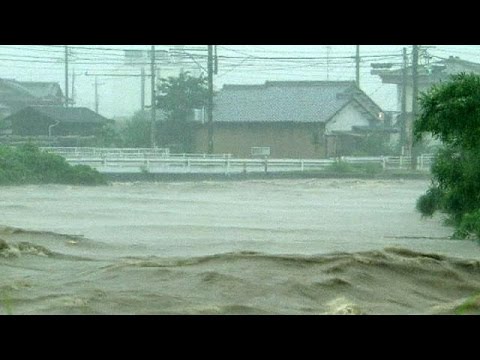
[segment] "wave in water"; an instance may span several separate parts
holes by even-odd
[[[387,248],[381,251],[373,251],[310,256],[298,255],[279,255],[256,252],[234,252],[196,257],[125,256],[124,250],[108,259],[100,259],[94,255],[100,251],[115,251],[115,244],[106,245],[85,238],[46,232],[39,232],[3,227],[0,232],[0,257],[0,272],[7,274],[0,279],[0,313],[5,297],[12,312],[22,314],[410,314],[457,313],[468,305],[468,312],[480,312],[480,304],[475,297],[480,291],[480,262],[399,248]]]

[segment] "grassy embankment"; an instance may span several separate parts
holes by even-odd
[[[41,151],[34,145],[27,144],[15,148],[3,146],[0,146],[0,185],[52,184],[89,185],[103,185],[107,184],[106,179],[100,173],[88,166],[81,165],[73,166],[69,165],[64,158],[57,155],[45,153]]]

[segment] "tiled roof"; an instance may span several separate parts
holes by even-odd
[[[105,123],[111,121],[87,108],[81,107],[72,108],[74,107],[67,108],[59,106],[30,106],[17,113],[12,115],[12,117],[21,116],[21,113],[25,112],[29,112],[33,111],[44,115],[54,120],[63,122],[72,123]]]
[[[13,91],[16,95],[17,96],[29,98],[33,98],[35,96],[31,93],[24,87],[21,84],[14,80],[8,79],[0,79],[0,85],[8,90],[6,91],[9,92]],[[0,95],[3,95],[3,90],[2,92],[0,88]]]
[[[357,87],[355,82],[347,81],[338,82],[328,81],[283,81],[279,82],[267,82],[262,85],[225,85],[215,98],[214,122],[300,122],[304,123],[321,122],[326,122],[345,106],[352,101],[356,100],[372,114],[379,114],[380,108]]]
[[[34,96],[38,98],[52,97],[63,96],[61,89],[58,83],[52,82],[17,82]]]

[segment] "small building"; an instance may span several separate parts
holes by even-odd
[[[11,128],[11,134],[21,136],[92,136],[97,135],[99,130],[106,125],[114,122],[87,108],[81,107],[71,108],[67,108],[59,106],[29,106],[4,119],[3,122]]]
[[[480,64],[464,60],[457,57],[449,56],[451,57],[431,62],[427,64],[419,64],[418,69],[418,89],[419,93],[428,91],[433,85],[447,80],[453,75],[463,73],[471,73],[480,74]],[[390,70],[372,70],[372,74],[380,76],[384,84],[393,84],[397,86],[397,111],[401,111],[402,107],[402,101],[404,85],[403,72],[403,68]],[[413,87],[412,66],[408,66],[405,70],[406,74],[405,92],[406,96],[406,111],[411,113],[413,100]]]
[[[381,108],[352,81],[274,81],[259,85],[225,85],[215,97],[214,114],[214,131],[213,140],[215,153],[229,153],[237,157],[251,157],[255,148],[269,148],[271,158],[320,158],[349,155],[355,151],[356,143],[368,134],[369,130],[376,131],[384,129],[385,117]],[[196,132],[196,149],[200,152],[208,152],[208,125],[204,123]]]
[[[42,105],[45,106],[60,106],[64,104],[65,100],[63,93],[59,84],[54,82],[25,82],[8,79],[0,79],[0,120],[14,113],[19,111],[28,106]]]
[[[409,151],[408,146],[407,134],[408,124],[412,122],[413,94],[413,76],[412,66],[404,68],[390,69],[375,69],[370,73],[380,76],[384,84],[389,84],[396,85],[397,89],[397,107],[395,113],[392,117],[392,126],[398,129],[398,133],[392,140],[396,143],[402,145],[407,152]],[[418,89],[419,95],[431,89],[433,85],[446,81],[453,75],[464,73],[469,73],[480,74],[480,64],[464,60],[457,57],[451,56],[447,58],[435,61],[431,61],[419,65],[417,70],[418,74]],[[429,145],[439,144],[439,142],[427,137]],[[405,115],[402,114],[402,102],[403,98],[405,102]],[[404,81],[404,72],[406,76]]]

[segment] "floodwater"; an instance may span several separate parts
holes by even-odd
[[[45,186],[0,187],[0,240],[0,292],[0,314],[422,314],[453,313],[454,308],[471,296],[480,293],[480,246],[472,241],[449,240],[452,229],[444,226],[442,216],[424,220],[415,210],[416,199],[428,189],[429,181],[305,179],[231,182],[127,183],[103,187]]]

